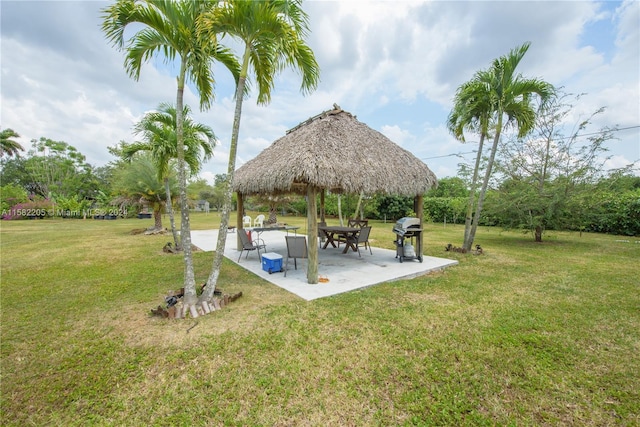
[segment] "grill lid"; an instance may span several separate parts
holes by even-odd
[[[411,217],[405,217],[400,219],[396,223],[393,228],[393,232],[397,234],[403,235],[412,229],[420,229],[420,222],[419,218]]]

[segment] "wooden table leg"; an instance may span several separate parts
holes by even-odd
[[[345,248],[342,253],[345,254],[347,253],[349,248],[350,248],[355,252],[357,252],[357,237],[355,236],[345,236]],[[355,239],[355,243],[351,241],[350,242],[350,238],[354,238]]]
[[[335,249],[337,247],[335,243],[334,242],[334,238],[333,233],[329,233],[325,231],[323,231],[325,235],[326,239],[326,241],[323,247],[325,250],[330,243]]]

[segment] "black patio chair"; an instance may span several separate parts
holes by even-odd
[[[355,236],[350,236],[347,240],[347,244],[354,244],[357,250],[360,257],[361,257],[360,250],[360,244],[364,244],[365,249],[368,247],[372,256],[372,251],[369,242],[369,235],[371,230],[371,226],[364,226],[359,233]]]
[[[348,222],[348,227],[361,228],[367,226],[368,226],[368,220],[364,219],[349,219]]]
[[[308,257],[308,253],[307,246],[306,237],[302,236],[285,236],[287,248],[287,255],[285,263],[284,272],[284,276],[286,277],[288,266],[288,262],[289,258],[294,258],[294,266],[297,270],[297,259],[299,258],[303,259]]]
[[[326,237],[324,232],[318,228],[317,233],[319,244],[319,248],[323,247],[322,246],[323,241],[324,242]],[[323,222],[318,222],[318,227],[326,226],[327,225],[325,221],[321,221]]]
[[[259,261],[261,262],[260,255],[261,248],[266,254],[266,245],[262,239],[255,240],[251,241],[245,230],[240,230],[239,235],[243,246],[238,259],[239,264],[241,256],[244,251],[247,251],[245,258],[247,258],[250,251],[257,250],[258,254]]]

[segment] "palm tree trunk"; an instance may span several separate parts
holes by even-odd
[[[475,197],[477,188],[479,171],[480,164],[482,155],[483,145],[485,137],[485,132],[482,132],[480,138],[478,149],[470,191],[465,220],[465,227],[463,244],[463,248],[469,251],[473,242],[468,240],[471,228],[471,224],[475,201]]]
[[[161,202],[159,202],[155,204],[153,212],[154,222],[154,229],[158,230],[162,230],[162,214],[161,209],[162,205]]]
[[[537,225],[535,228],[535,242],[539,242],[538,243],[542,242],[543,228],[541,225]]]
[[[358,219],[358,215],[360,215],[360,219],[364,219],[362,216],[361,207],[364,194],[362,191],[359,196],[355,210],[353,215],[353,219]]]
[[[236,157],[243,98],[249,62],[249,49],[247,45],[245,49],[242,66],[235,95],[236,102],[231,142],[230,147],[226,186],[216,249],[211,272],[207,280],[205,289],[200,298],[200,301],[212,301],[221,269],[223,260],[230,213],[232,207],[233,181],[235,170]]]
[[[277,209],[278,207],[276,203],[271,203],[273,204],[270,204],[269,212],[269,216],[268,223],[271,224],[276,224],[277,222]]]
[[[186,66],[185,60],[182,58],[178,84],[176,107],[177,159],[178,157],[178,171],[181,217],[181,240],[183,252],[184,266],[184,299],[185,309],[188,309],[197,302],[191,242],[189,210],[188,206],[184,148],[183,114],[184,110],[183,105],[183,98],[185,82]]]
[[[341,198],[341,194],[338,194],[337,197],[337,206],[338,210],[339,222],[340,226],[344,226],[344,223],[342,213]]]
[[[498,122],[496,126],[496,132],[491,150],[490,156],[485,173],[485,175],[479,196],[476,210],[473,221],[467,241],[468,245],[468,249],[465,245],[465,249],[469,250],[473,244],[483,204],[486,194],[498,145],[501,134],[502,126],[502,111],[498,111]]]
[[[180,242],[179,242],[175,225],[175,219],[173,210],[172,206],[171,191],[170,193],[169,178],[164,178],[165,189],[166,193],[166,209],[169,215],[171,228],[172,233],[174,241],[174,246],[177,250],[181,250]]]

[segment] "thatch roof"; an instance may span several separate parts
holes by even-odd
[[[334,105],[335,109],[324,112],[298,125],[236,171],[233,184],[234,190],[242,194],[304,193],[308,184],[337,193],[359,193],[372,194],[377,193],[412,196],[420,195],[437,185],[437,178],[427,165],[377,131],[360,122],[351,114]]]

